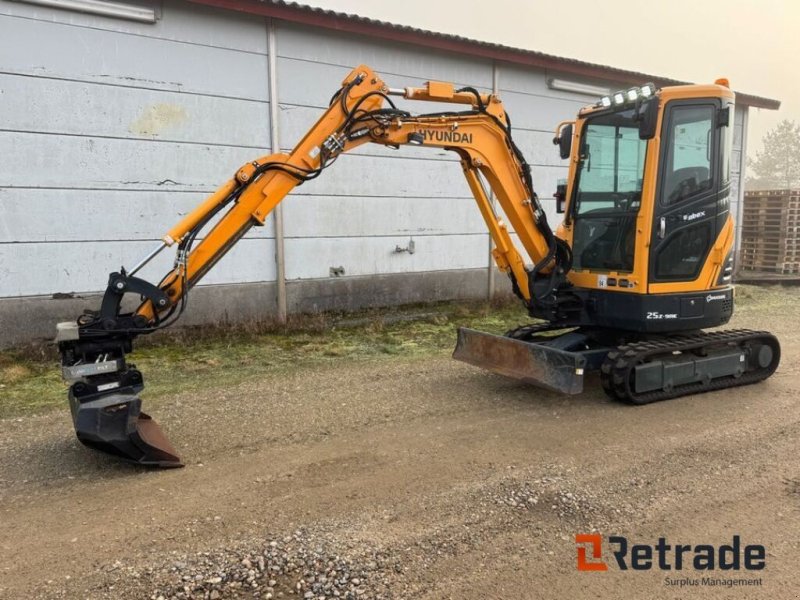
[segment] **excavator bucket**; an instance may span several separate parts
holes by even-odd
[[[137,386],[116,386],[110,390],[79,381],[70,388],[69,400],[74,426],[78,439],[86,446],[141,465],[162,468],[174,468],[184,466],[175,450],[157,423],[148,415],[140,410],[142,402],[138,395]]]
[[[457,344],[452,357],[457,360],[546,389],[568,394],[578,394],[582,392],[584,372],[587,361],[582,353],[568,351],[537,342],[527,342],[465,328],[459,328]]]

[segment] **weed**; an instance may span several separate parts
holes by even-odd
[[[381,310],[369,310],[347,315],[328,313],[301,316],[293,315],[286,324],[269,321],[182,328],[139,338],[134,353],[128,358],[145,374],[147,402],[180,391],[195,391],[232,385],[273,371],[289,371],[342,360],[355,361],[412,358],[449,352],[453,347],[457,327],[462,325],[499,332],[527,321],[518,304],[504,303],[494,310],[484,303],[440,303],[432,305],[417,305]],[[40,344],[9,351],[0,351],[0,418],[39,412],[65,405],[66,386],[61,380],[57,364],[58,358],[52,345]]]
[[[199,391],[233,385],[268,372],[297,370],[340,361],[395,360],[448,354],[454,346],[458,326],[466,326],[498,334],[531,321],[517,302],[502,300],[491,303],[472,302],[427,304],[380,310],[374,309],[346,315],[331,313],[291,316],[286,325],[270,320],[245,323],[181,328],[139,338],[130,360],[145,374],[147,402],[181,391]],[[57,352],[51,344],[29,344],[11,351],[0,351],[0,417],[43,411],[65,405],[66,386],[60,379]],[[737,310],[749,311],[779,310],[793,299],[787,288],[776,287],[737,286]]]

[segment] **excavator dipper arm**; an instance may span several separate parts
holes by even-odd
[[[333,97],[327,110],[290,153],[272,154],[243,165],[236,174],[164,235],[159,245],[128,272],[112,273],[99,312],[88,311],[74,323],[60,323],[57,338],[61,352],[64,377],[73,383],[68,394],[77,436],[86,445],[142,464],[165,467],[182,466],[179,457],[157,425],[141,409],[142,375],[124,359],[136,336],[151,333],[174,323],[186,309],[191,289],[252,226],[262,226],[272,210],[297,186],[318,176],[342,154],[370,142],[392,147],[404,145],[438,147],[458,153],[466,179],[496,247],[492,253],[499,268],[510,275],[515,291],[528,307],[547,303],[554,290],[563,283],[571,258],[568,246],[553,234],[533,188],[528,165],[511,137],[510,122],[498,97],[469,88],[455,89],[451,83],[431,82],[420,88],[390,89],[368,66],[361,65],[351,72]],[[175,267],[156,285],[136,277],[136,273],[165,247],[176,247]],[[416,115],[397,108],[389,96],[467,106],[467,110]],[[507,224],[498,215],[483,183],[488,184],[523,247],[524,255],[514,246]],[[131,313],[121,313],[122,299],[129,293],[142,297],[142,303]]]

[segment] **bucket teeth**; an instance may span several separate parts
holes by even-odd
[[[95,385],[84,382],[75,383],[70,389],[69,400],[77,438],[86,446],[140,465],[164,468],[183,467],[176,451],[159,426],[150,416],[140,410],[142,402],[138,395],[142,387],[140,373],[129,370],[120,381]]]

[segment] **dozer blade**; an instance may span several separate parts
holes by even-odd
[[[586,359],[582,354],[551,347],[541,343],[531,343],[465,328],[459,328],[457,344],[453,354],[454,359],[509,377],[550,390],[570,394],[580,394],[583,389],[583,377]]]
[[[84,383],[76,383],[70,388],[69,400],[74,426],[78,439],[86,446],[141,465],[164,468],[174,468],[184,466],[173,447],[157,423],[148,415],[140,411],[142,402],[136,390],[131,387],[117,387],[112,390],[103,390],[104,385],[96,386]]]

